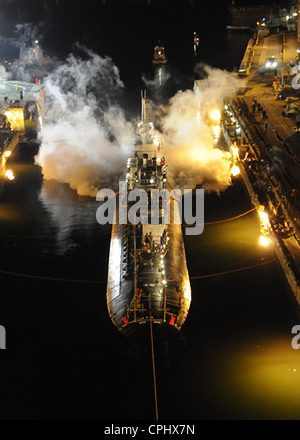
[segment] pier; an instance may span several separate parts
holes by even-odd
[[[38,126],[41,122],[40,115],[40,107],[44,99],[42,85],[16,81],[11,81],[1,80],[0,83],[0,193],[2,193],[5,186],[11,182],[13,183],[17,180],[14,169],[13,163],[20,161],[20,145],[24,146],[23,156],[27,158],[33,156],[37,149],[31,145],[31,141],[36,137],[36,131]]]
[[[229,99],[224,107],[223,130],[226,141],[233,154],[252,202],[257,209],[261,224],[261,245],[272,245],[289,286],[293,300],[300,307],[300,130],[300,93],[295,84],[296,78],[293,69],[297,62],[297,33],[279,32],[272,34],[261,32],[250,39],[240,69],[240,74],[246,76],[246,85],[234,99]],[[275,61],[272,69],[267,68],[267,60],[272,57]]]

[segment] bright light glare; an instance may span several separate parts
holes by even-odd
[[[264,211],[259,210],[258,212],[261,220],[264,225],[269,225],[269,219],[268,214]]]
[[[13,130],[24,131],[24,109],[22,108],[12,108],[4,112],[4,114],[7,118],[10,123]]]
[[[264,247],[268,246],[270,244],[270,240],[267,236],[263,235],[262,234],[259,238],[259,240],[260,244]]]
[[[236,176],[240,174],[240,168],[238,166],[234,165],[231,169],[231,172],[232,176]]]
[[[239,153],[238,155],[239,151],[238,148],[235,146],[231,146],[231,149],[233,156],[239,157]]]
[[[8,180],[9,179],[11,181],[15,179],[15,176],[12,170],[7,170],[5,174]]]
[[[4,152],[4,156],[5,158],[9,158],[10,157],[12,152],[8,150],[9,151],[6,151]]]
[[[220,135],[221,130],[220,126],[217,126],[213,127],[213,130],[215,138],[218,139]]]
[[[160,143],[159,139],[155,136],[154,136],[153,140],[153,144],[158,147]]]
[[[210,116],[211,120],[217,123],[220,123],[221,118],[221,114],[219,110],[218,109],[213,109],[209,114],[209,118]]]

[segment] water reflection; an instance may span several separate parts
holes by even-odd
[[[55,226],[55,238],[57,245],[57,254],[60,255],[70,252],[74,249],[79,246],[78,235],[84,236],[91,233],[91,228],[95,228],[96,222],[96,203],[94,198],[85,197],[79,197],[76,192],[71,189],[67,184],[60,184],[54,181],[45,181],[39,196],[39,200],[48,213],[50,222]]]
[[[239,350],[233,349],[227,354],[224,363],[224,374],[223,391],[227,391],[229,399],[239,414],[247,414],[247,418],[252,417],[258,419],[300,419],[300,397],[299,393],[300,379],[300,353],[292,348],[290,335],[280,335],[262,339],[258,345],[256,341],[251,343],[247,342]]]
[[[35,336],[38,328],[51,347],[68,334],[70,322],[73,322],[71,341],[82,340],[81,346],[76,345],[76,372],[82,377],[93,364],[94,373],[90,385],[89,404],[74,404],[80,416],[88,416],[96,403],[105,409],[107,417],[149,417],[153,389],[147,368],[143,369],[138,359],[135,363],[131,354],[126,355],[116,342],[114,330],[108,316],[105,300],[105,287],[111,226],[99,226],[96,220],[97,203],[94,199],[78,197],[68,186],[52,182],[44,182],[42,188],[37,187],[21,197],[0,202],[1,249],[3,257],[0,268],[16,272],[71,279],[104,280],[104,284],[89,284],[52,282],[1,275],[1,296],[6,298],[6,304],[0,310],[5,310],[7,327],[15,330],[15,337],[10,343],[16,347],[20,338],[18,317],[23,316],[22,331],[31,345],[22,355],[28,362],[25,372],[30,377],[33,366],[30,358],[37,350]],[[204,279],[192,280],[192,301],[190,311],[181,333],[185,343],[173,355],[171,350],[166,363],[160,362],[157,369],[160,417],[181,419],[300,418],[300,399],[298,395],[300,375],[299,352],[292,349],[290,333],[292,326],[298,323],[276,262],[257,268]],[[191,277],[217,273],[264,262],[273,257],[273,249],[259,246],[260,224],[256,211],[233,221],[207,226],[201,236],[185,237],[187,260]],[[215,221],[236,216],[252,208],[241,182],[237,180],[234,185],[219,196],[208,195],[205,202],[205,221]],[[119,392],[135,397],[139,391],[139,383],[144,383],[144,392],[137,405],[136,398],[128,399],[125,411]],[[50,377],[65,376],[61,371],[61,359],[59,354]],[[77,379],[74,366],[65,363],[66,375],[71,381]],[[37,384],[51,373],[35,367]],[[47,396],[57,404],[58,385],[54,384]],[[60,350],[72,358],[72,354],[62,341]],[[36,387],[42,409],[48,405]],[[103,395],[118,397],[110,402],[104,401]],[[48,361],[48,352],[40,345],[41,352]],[[104,379],[118,369],[109,383]],[[87,341],[97,348],[92,350],[86,345]],[[55,331],[51,326],[57,321]],[[17,393],[23,385],[19,383]]]

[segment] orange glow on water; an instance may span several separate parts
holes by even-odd
[[[244,348],[234,354],[229,361],[231,368],[228,379],[232,381],[231,393],[236,405],[241,405],[255,412],[255,418],[270,419],[300,419],[300,355],[299,350],[294,350],[291,345],[291,338],[281,336],[279,339],[275,337],[271,340],[260,341],[256,344],[245,344]]]

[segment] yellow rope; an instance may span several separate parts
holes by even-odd
[[[35,275],[20,273],[12,272],[4,270],[0,270],[0,274],[1,274],[18,277],[26,278],[43,280],[52,281],[66,282],[77,283],[101,284],[106,283],[106,281],[96,280],[70,279],[64,278],[60,278],[43,276]]]
[[[240,268],[234,269],[227,271],[211,274],[203,275],[199,276],[191,277],[188,279],[193,280],[207,278],[220,276],[228,274],[237,272],[251,269],[269,264],[277,260],[277,258],[274,258],[269,260],[253,265]],[[181,279],[174,279],[172,280],[166,280],[169,282],[179,281]]]
[[[221,223],[232,221],[242,217],[256,210],[256,208],[253,208],[246,212],[231,218],[218,221],[212,222],[203,223],[206,225],[211,225]]]
[[[0,274],[18,277],[43,280],[52,281],[64,282],[75,283],[101,284],[106,284],[106,281],[102,280],[75,279],[52,277],[28,274],[12,272],[4,270],[0,270]],[[191,277],[189,277],[190,280],[194,280],[198,279],[214,277],[223,275],[237,272],[247,270],[258,267],[266,265],[277,260],[278,259],[275,258],[253,265],[222,272]],[[179,281],[181,279],[174,279],[172,280],[166,280],[169,282]]]
[[[255,208],[250,209],[250,210],[231,218],[225,219],[219,221],[209,222],[205,222],[204,224],[205,226],[210,225],[218,224],[235,220],[244,216],[256,210],[256,208]],[[183,225],[183,227],[189,227],[194,225]]]
[[[154,390],[155,406],[156,420],[158,420],[158,404],[157,393],[156,374],[155,360],[154,353],[154,346],[153,335],[152,322],[152,318],[150,315],[150,326],[151,346],[152,360],[153,378]]]

